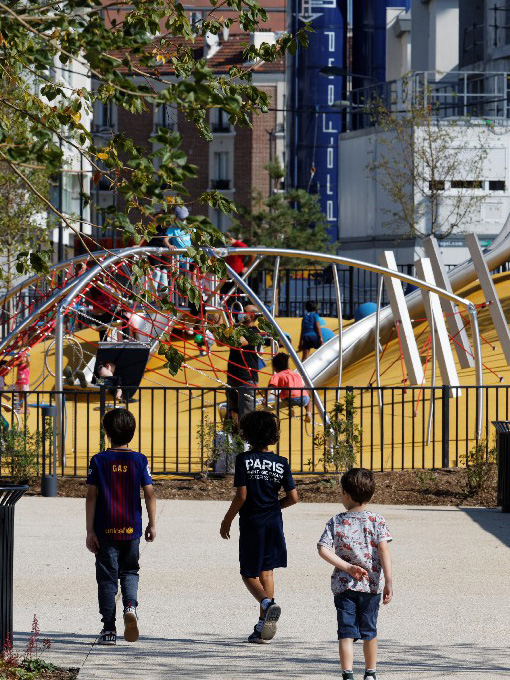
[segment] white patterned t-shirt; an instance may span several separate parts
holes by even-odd
[[[346,572],[335,568],[331,578],[331,587],[334,594],[338,594],[348,590],[377,594],[383,591],[382,567],[377,546],[380,542],[392,540],[384,518],[380,515],[369,511],[361,512],[345,512],[332,517],[328,522],[318,543],[335,552],[337,556],[349,563],[367,569],[368,577],[358,582]]]

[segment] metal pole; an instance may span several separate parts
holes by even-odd
[[[242,276],[243,280],[247,280],[247,278],[255,269],[260,263],[264,257],[263,255],[258,255],[254,261],[247,270]],[[232,296],[236,288],[235,284],[223,298],[223,303],[226,304],[227,300]],[[206,300],[205,304],[207,304],[217,291],[213,291],[213,292]],[[226,257],[228,255],[228,251],[226,248],[227,253],[226,255],[222,255],[222,257]],[[218,285],[218,290],[220,287]]]
[[[55,400],[56,414],[53,423],[54,435],[57,439],[58,445],[58,457],[61,465],[65,467],[65,442],[63,424],[63,410],[64,406],[63,387],[63,349],[64,327],[64,315],[62,305],[58,305],[56,312],[55,339],[55,359],[54,363],[55,371]]]
[[[377,301],[376,306],[375,348],[376,372],[376,383],[378,388],[377,392],[378,398],[380,421],[380,432],[381,454],[383,454],[384,444],[383,410],[383,400],[381,386],[380,359],[380,315],[382,300],[384,281],[382,276],[379,276]]]
[[[427,446],[430,442],[430,438],[435,402],[435,381],[436,373],[435,369],[436,359],[435,331],[434,324],[434,317],[432,312],[430,317],[431,335],[431,360],[432,364],[431,387],[431,394],[429,408],[429,415],[427,431]]]
[[[343,321],[342,306],[341,293],[338,274],[337,266],[333,264],[333,274],[337,306],[337,312],[339,328],[338,335],[339,356],[338,365],[338,378],[337,383],[339,389],[341,385],[343,367],[342,347],[343,333]],[[338,392],[337,394],[337,402],[338,400]]]
[[[276,317],[278,313],[278,304],[279,280],[280,256],[275,258],[275,262],[273,274],[273,283],[272,300],[272,304],[273,316]],[[272,343],[272,354],[273,356],[277,353],[278,349],[278,344],[275,340]]]
[[[45,497],[56,497],[58,494],[57,479],[57,441],[55,424],[56,406],[44,406],[41,408],[43,447],[43,472],[41,480],[41,494]],[[46,421],[47,417],[52,418],[52,424],[51,431],[52,435],[51,458],[50,468],[51,474],[46,474],[46,438],[47,434]]]
[[[481,346],[476,307],[472,302],[468,307],[472,332],[472,339],[474,347],[475,364],[476,382],[477,386],[476,390],[477,416],[475,428],[475,436],[478,440],[481,438],[483,418],[483,368],[481,352]]]

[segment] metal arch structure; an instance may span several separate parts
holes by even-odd
[[[470,316],[473,334],[476,369],[478,418],[477,423],[477,435],[481,434],[482,414],[482,388],[483,380],[481,353],[476,307],[473,303],[451,292],[416,278],[381,266],[339,256],[313,252],[266,248],[219,248],[214,251],[215,256],[224,258],[231,254],[288,257],[311,260],[356,268],[397,279],[438,295],[465,308]],[[143,246],[137,246],[106,254],[95,253],[95,257],[104,257],[99,264],[55,292],[12,331],[0,345],[0,352],[36,318],[52,307],[57,309],[55,322],[56,338],[56,396],[60,401],[57,411],[60,418],[59,432],[62,432],[62,351],[64,311],[90,282],[102,271],[123,260],[151,254],[161,254],[166,249]],[[297,356],[296,363],[308,387],[316,386],[327,372],[335,371],[335,359],[338,363],[338,338],[333,338],[302,364]],[[369,317],[343,332],[343,350],[344,359],[356,348],[358,356],[362,352],[374,320]],[[258,304],[264,314],[274,325],[285,346],[290,351],[285,335],[274,318],[259,300]],[[244,281],[230,270],[230,275],[249,297],[255,300],[255,295]],[[380,312],[381,332],[391,324],[391,310],[385,309]],[[494,259],[502,258],[502,253],[509,250],[508,244],[499,242],[489,266],[494,266]],[[83,255],[55,266],[52,271],[64,269],[74,262],[89,260],[90,255]],[[320,370],[324,357],[332,349],[333,355],[325,369]],[[464,272],[464,284],[475,278],[477,273]],[[26,282],[10,292],[11,297],[31,284]],[[416,296],[421,298],[419,290],[405,298],[409,305]],[[177,255],[186,253],[185,249],[177,249],[172,253]],[[291,355],[295,358],[293,349]],[[413,314],[416,307],[414,303]]]
[[[258,255],[261,251],[268,256],[287,256],[295,258],[313,260],[360,269],[396,279],[414,286],[418,289],[406,297],[406,302],[410,300],[414,301],[413,314],[419,311],[422,290],[437,294],[440,298],[448,300],[466,309],[470,319],[473,336],[477,394],[477,417],[475,431],[477,439],[481,436],[483,419],[483,369],[479,331],[476,307],[472,302],[437,286],[403,273],[377,265],[335,255],[304,251],[264,248],[220,248],[215,251],[217,256],[225,257],[231,254]],[[306,373],[314,386],[326,374],[328,379],[334,376],[339,359],[337,352],[338,340],[335,336],[313,354],[305,363]],[[371,350],[376,313],[346,329],[343,336],[344,353],[352,353],[362,345],[362,352],[358,351],[356,358],[361,358],[363,350],[367,347],[367,339]],[[393,316],[390,308],[385,308],[379,315],[380,332],[389,332],[393,321]],[[460,266],[462,275],[457,277],[465,285],[477,277],[473,267],[470,262]],[[502,243],[498,240],[493,245],[495,250],[493,260],[504,257],[506,252],[510,249],[510,244]],[[510,233],[510,217],[506,226]]]

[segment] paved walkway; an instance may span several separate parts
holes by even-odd
[[[100,628],[92,555],[84,548],[84,500],[23,498],[16,509],[15,590],[15,641],[21,646],[30,629],[33,613],[37,613],[41,631],[54,641],[47,658],[68,666],[81,667],[79,680],[162,679],[225,680],[290,678],[321,680],[339,678],[335,632],[335,614],[329,589],[330,567],[317,557],[315,545],[325,523],[339,506],[320,504],[301,504],[284,512],[290,568],[277,572],[277,594],[283,610],[277,637],[268,646],[249,645],[244,641],[257,617],[257,606],[245,590],[237,571],[237,541],[222,542],[218,530],[227,502],[160,501],[157,542],[143,547],[140,589],[140,641],[133,646],[121,640],[115,648],[99,648],[92,643]],[[387,506],[376,508],[384,514],[394,535],[395,599],[380,615],[380,672],[386,680],[411,680],[419,677],[470,680],[480,677],[510,678],[510,516],[486,509],[424,508]],[[361,647],[356,647],[356,659],[361,662]]]

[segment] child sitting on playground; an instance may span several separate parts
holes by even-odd
[[[308,300],[305,304],[305,313],[302,319],[300,340],[299,341],[298,351],[302,351],[302,361],[306,360],[312,348],[317,349],[323,344],[322,333],[320,322],[320,318],[317,312],[317,303]]]
[[[280,405],[289,406],[292,415],[294,415],[292,406],[306,407],[305,422],[311,422],[312,418],[312,403],[309,395],[304,389],[304,385],[303,380],[298,373],[289,369],[289,355],[281,351],[273,357],[272,364],[274,373],[268,384],[268,388],[272,387],[279,388],[277,395]],[[268,402],[268,392],[266,392],[265,401],[266,407]]]
[[[103,385],[108,386],[108,392],[118,400],[122,400],[122,390],[120,387],[121,381],[120,377],[114,375],[115,373],[115,364],[112,362],[106,362],[103,364],[98,364],[97,373]]]
[[[274,414],[262,411],[250,411],[243,416],[240,423],[240,435],[250,445],[250,450],[236,456],[234,483],[236,490],[235,496],[221,524],[220,533],[223,539],[229,539],[231,524],[238,512],[240,529],[239,550],[240,572],[244,583],[249,591],[260,604],[260,618],[247,640],[253,643],[262,643],[273,638],[276,632],[276,624],[282,611],[274,601],[273,569],[287,566],[287,555],[281,510],[297,503],[298,497],[291,471],[286,459],[269,451],[268,446],[276,444],[279,438],[279,422]],[[282,486],[287,495],[279,499],[279,492]]]
[[[129,642],[135,642],[138,638],[137,596],[139,575],[139,543],[142,532],[142,520],[140,496],[140,487],[142,487],[148,516],[148,524],[145,530],[145,541],[153,542],[156,535],[156,503],[147,457],[130,449],[129,445],[135,433],[136,423],[133,414],[125,409],[116,408],[109,411],[103,416],[103,426],[110,444],[107,450],[93,456],[90,461],[87,479],[86,514],[86,546],[96,557],[96,577],[98,585],[99,608],[104,625],[97,644],[116,645],[116,596],[120,580],[124,614],[124,638]]]
[[[365,509],[375,490],[375,481],[371,471],[361,468],[352,468],[341,477],[341,499],[346,511],[335,516],[329,520],[318,543],[319,556],[335,567],[331,579],[331,583],[337,615],[340,663],[344,680],[353,680],[353,641],[362,639],[365,662],[364,680],[376,680],[377,640],[377,618],[382,591],[384,605],[392,600],[392,578],[391,557],[388,544],[392,539],[383,517]],[[382,577],[384,573],[384,588]]]

